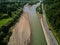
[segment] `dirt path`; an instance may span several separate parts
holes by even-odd
[[[28,44],[30,41],[30,33],[31,35],[30,29],[29,20],[27,15],[29,15],[27,13],[23,13],[21,17],[15,27],[14,26],[12,37],[11,35],[10,40],[8,44],[9,45],[28,45]]]

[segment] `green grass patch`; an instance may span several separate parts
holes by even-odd
[[[11,20],[13,19],[11,18],[8,18],[0,20],[0,26],[2,26],[6,24]]]

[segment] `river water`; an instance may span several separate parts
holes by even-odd
[[[42,28],[42,27],[37,14],[36,9],[40,4],[41,3],[36,3],[38,4],[33,4],[35,5],[30,6],[27,4],[25,5],[23,11],[29,14],[28,17],[29,15],[29,19],[31,27],[31,45],[47,45],[44,34]]]

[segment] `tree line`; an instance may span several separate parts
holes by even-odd
[[[8,23],[7,23],[4,25],[0,26],[0,45],[7,45],[9,41],[9,39],[12,33],[12,31],[11,27],[16,24],[16,23],[20,17],[22,13],[22,9],[25,3],[23,4],[19,3],[21,2],[15,4],[14,2],[12,3],[13,2],[5,3],[7,2],[3,3],[0,3],[1,6],[0,7],[3,7],[1,8],[0,9],[0,20],[7,18],[7,19],[11,17],[12,19],[13,20],[9,20]],[[12,13],[13,12],[14,12],[15,11],[14,17]],[[8,15],[4,15],[5,13]],[[18,12],[16,11],[19,10]],[[8,5],[8,6],[7,7],[7,5]],[[2,15],[2,14],[3,14],[3,15]]]
[[[45,7],[46,16],[51,25],[54,30],[52,31],[55,31],[56,36],[55,34],[55,36],[59,44],[60,45],[60,0],[44,0],[44,6],[45,4],[44,8]],[[51,30],[52,30],[52,29],[51,28]]]

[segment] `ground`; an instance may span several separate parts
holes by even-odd
[[[30,36],[31,32],[30,31],[30,27],[29,20],[27,15],[29,15],[27,13],[23,13],[21,17],[17,23],[16,24],[14,28],[13,29],[13,33],[10,38],[8,45],[28,45],[30,41]]]

